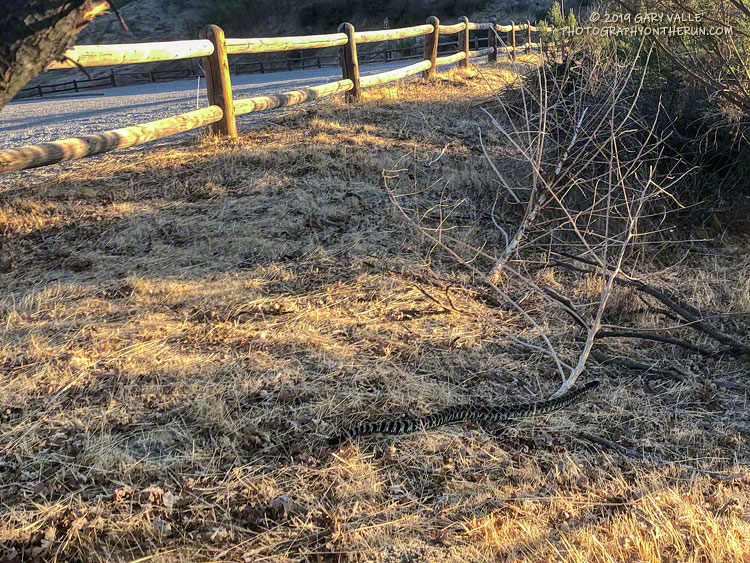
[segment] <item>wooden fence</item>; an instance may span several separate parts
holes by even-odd
[[[395,81],[420,73],[426,78],[432,77],[439,66],[457,63],[467,68],[470,59],[487,56],[489,61],[496,61],[499,51],[513,57],[520,50],[529,53],[540,44],[533,43],[531,33],[538,30],[528,22],[524,24],[499,25],[494,22],[472,23],[465,17],[454,25],[441,25],[437,17],[430,17],[425,25],[404,28],[357,32],[350,23],[341,24],[337,33],[311,36],[242,39],[226,38],[219,26],[209,25],[202,31],[198,40],[116,45],[77,46],[65,52],[65,60],[48,65],[48,69],[103,66],[162,61],[170,61],[201,57],[206,78],[209,107],[151,122],[85,136],[0,151],[0,174],[81,158],[145,143],[208,125],[215,134],[237,137],[236,116],[259,111],[290,106],[344,92],[348,102],[357,102],[362,89]],[[338,46],[342,80],[281,93],[234,100],[232,95],[228,55],[277,52],[325,48]],[[376,42],[397,40],[425,36],[421,61],[397,69],[360,77],[357,45]],[[111,71],[110,76],[92,81],[73,81],[65,84],[73,87],[54,91],[62,92],[104,87],[103,81],[116,86],[115,73]],[[482,48],[478,37],[470,38],[470,31],[486,31],[486,47]],[[438,55],[439,47],[458,46],[456,53]],[[457,42],[439,43],[440,35],[458,35]],[[404,49],[386,49],[386,60],[390,52]],[[316,57],[317,66],[321,66],[321,57]],[[517,32],[521,32],[521,41],[517,42]],[[395,61],[414,57],[403,56]],[[151,81],[155,81],[155,74],[151,73]]]
[[[87,90],[111,88],[126,85],[198,78],[202,74],[191,68],[180,68],[169,70],[163,70],[116,72],[111,68],[108,75],[92,79],[74,80],[50,84],[32,86],[21,89],[14,99],[18,100],[72,93],[79,93]],[[311,56],[303,56],[300,50],[300,56],[265,60],[260,59],[248,62],[230,62],[230,74],[238,76],[244,74],[261,74],[273,72],[288,71],[339,66],[339,54],[315,54]],[[415,59],[422,57],[423,45],[387,47],[358,55],[360,63],[384,63]],[[491,38],[474,36],[471,40],[471,47],[474,51],[491,45]],[[458,46],[458,41],[440,41],[439,51],[445,51]]]

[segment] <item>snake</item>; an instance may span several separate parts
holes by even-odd
[[[328,444],[333,447],[351,438],[376,434],[398,435],[434,429],[446,425],[469,421],[482,425],[497,425],[516,421],[534,416],[544,415],[564,408],[580,401],[585,394],[599,386],[599,381],[595,380],[587,383],[581,387],[568,392],[557,398],[542,401],[505,405],[461,405],[451,406],[423,416],[416,416],[392,418],[374,422],[364,422],[344,430],[340,433],[329,437]]]

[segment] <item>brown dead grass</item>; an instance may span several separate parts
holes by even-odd
[[[323,439],[345,422],[475,400],[526,400],[548,395],[558,384],[546,361],[514,346],[493,327],[515,328],[517,319],[483,300],[473,281],[438,251],[425,245],[393,209],[380,181],[383,170],[401,169],[427,199],[493,193],[492,177],[477,145],[476,127],[487,122],[478,106],[511,76],[504,68],[444,74],[431,84],[406,84],[369,92],[355,108],[336,101],[291,112],[233,143],[203,139],[142,153],[118,155],[14,177],[0,199],[2,336],[0,350],[0,559],[110,561],[263,560],[492,561],[500,560],[633,561],[749,561],[750,495],[746,369],[728,360],[704,360],[674,350],[626,342],[611,349],[633,358],[657,358],[682,368],[684,381],[636,378],[594,365],[591,376],[605,380],[602,391],[580,406],[493,435],[467,425],[404,437],[362,439],[329,453]],[[660,274],[664,282],[691,292],[696,304],[718,311],[748,311],[747,245],[738,240]],[[577,436],[583,430],[676,464],[647,464],[592,447]],[[472,318],[434,304],[417,287],[441,293],[431,282],[436,275],[450,285],[454,306],[478,312]],[[470,207],[463,218],[467,240],[488,232],[487,216]],[[617,315],[646,315],[625,291],[615,297]],[[547,320],[559,340],[575,331],[552,311]],[[548,269],[538,275],[548,285],[570,282],[566,273]],[[497,158],[506,150],[487,128],[484,141]],[[739,474],[729,480],[712,477],[706,470]],[[597,289],[579,279],[581,297]],[[734,389],[710,383],[717,374]]]

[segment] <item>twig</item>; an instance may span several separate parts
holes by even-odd
[[[572,317],[575,322],[584,330],[589,330],[589,326],[583,319],[578,312],[574,304],[566,297],[548,287],[544,287],[543,290],[545,294],[564,305],[563,310]]]
[[[492,160],[489,156],[484,145],[481,130],[481,126],[478,129],[479,140],[481,148],[485,157],[493,171],[503,185],[508,191],[515,201],[516,203],[520,204],[521,202],[513,190],[502,175],[498,170]]]
[[[79,70],[85,74],[90,81],[94,80],[92,76],[82,64],[75,60],[65,55],[62,58],[62,60],[67,61],[76,66]]]
[[[449,145],[445,145],[438,156],[434,159],[428,162],[426,166],[430,166],[439,161],[442,157]]]
[[[693,308],[682,303],[675,298],[669,296],[665,293],[639,280],[631,279],[624,279],[620,282],[631,286],[652,296],[674,311],[684,319],[690,322],[690,326],[710,336],[716,340],[728,346],[733,351],[747,355],[750,355],[750,346],[720,332],[704,322],[696,314],[691,311]]]
[[[750,346],[743,343],[713,328],[702,320],[703,315],[699,310],[682,302],[675,296],[654,287],[640,280],[622,274],[615,279],[616,283],[632,287],[655,298],[688,322],[687,326],[704,333],[710,336],[719,342],[728,346],[728,352],[750,355]],[[595,270],[580,268],[560,261],[554,264],[573,270],[595,275],[600,275]],[[561,255],[577,261],[591,265],[592,262],[584,258],[563,252],[556,252]]]
[[[681,347],[705,356],[710,357],[720,355],[729,351],[729,349],[725,349],[715,350],[699,346],[676,338],[632,330],[600,330],[595,335],[596,339],[609,337],[620,338],[635,338],[665,343]]]
[[[606,448],[614,450],[628,457],[635,459],[643,460],[646,458],[641,453],[606,439],[583,432],[579,432],[578,436],[585,440]]]
[[[683,463],[660,459],[661,458],[650,458],[639,452],[606,439],[583,432],[579,432],[578,437],[599,446],[616,451],[632,459],[650,462],[657,466],[670,466],[672,465],[707,475],[713,478],[724,480],[730,480],[746,476],[743,472],[733,473],[725,473],[702,469],[687,465]]]
[[[108,3],[112,9],[119,21],[122,27],[126,32],[130,32],[128,27],[117,6],[113,0],[108,0]]]
[[[591,356],[602,365],[618,365],[630,369],[638,370],[645,374],[651,373],[664,375],[675,381],[681,381],[683,376],[680,372],[671,368],[661,368],[656,365],[656,362],[649,364],[633,360],[628,358],[608,357],[597,351],[592,351]]]
[[[495,323],[490,322],[499,332],[512,341],[527,348],[541,352],[553,359],[560,375],[565,375],[564,368],[571,368],[560,359],[548,336],[538,323],[506,293],[497,286],[486,280],[486,283],[531,325],[537,332],[544,343],[544,347],[538,346],[514,336]],[[425,237],[441,247],[459,263],[470,270],[476,275],[481,276],[482,272],[468,261],[463,259],[457,252],[445,244],[439,237],[432,234],[412,219],[400,203],[397,196],[388,185],[388,176],[383,172],[384,187],[392,203],[407,222],[415,226]]]
[[[750,388],[734,382],[721,380],[713,380],[713,383],[720,387],[734,391],[739,392],[746,393],[750,393]]]

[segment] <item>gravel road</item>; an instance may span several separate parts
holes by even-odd
[[[208,105],[205,87],[205,80],[201,79],[199,91],[197,79],[138,85],[93,91],[94,95],[27,100],[8,103],[0,112],[0,149],[13,148],[91,134],[152,121],[191,111]],[[301,87],[341,80],[341,71],[337,66],[319,69],[238,76],[231,76],[234,98],[238,99],[287,91]],[[108,153],[87,158],[24,171],[0,175],[0,193],[9,190],[21,190],[50,174],[60,173],[80,166],[88,160],[106,157]],[[239,131],[246,131],[268,119],[270,115],[289,110],[283,108],[237,116]],[[137,152],[181,141],[198,130],[194,130],[130,148],[116,152]],[[417,62],[408,60],[384,64],[365,65],[359,68],[362,76],[402,67]],[[483,57],[473,64],[481,64],[487,59]],[[288,108],[304,107],[310,104],[302,104]],[[419,78],[419,73],[410,78]]]
[[[94,91],[97,95],[53,99],[46,98],[13,102],[0,109],[0,148],[9,148],[80,136],[156,120],[196,109],[197,78],[189,80],[128,86]],[[262,74],[231,76],[235,99],[286,91],[301,87],[341,80],[341,70],[336,67]],[[399,61],[394,63],[362,66],[361,75],[371,74],[412,64],[414,61]],[[237,117],[238,126],[247,130],[249,124],[266,119],[271,112],[265,111]],[[197,107],[207,106],[205,80],[201,79]],[[183,135],[178,135],[169,139],[177,139]]]

